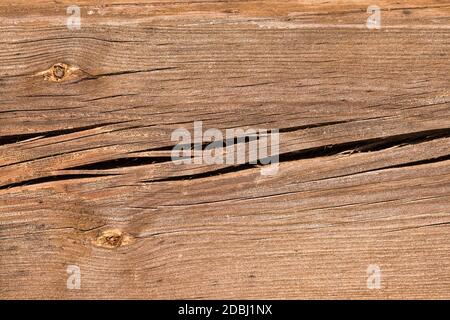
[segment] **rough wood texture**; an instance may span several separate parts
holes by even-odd
[[[279,1],[115,0],[103,5],[98,1],[1,0],[0,13],[0,298],[450,298],[450,2],[434,0],[386,1]],[[205,128],[280,128],[280,170],[276,176],[261,176],[259,165],[174,165],[170,157],[172,131],[201,120]],[[375,3],[381,8],[382,30],[367,30],[367,7]],[[68,30],[66,8],[74,3],[81,7],[81,30]],[[377,264],[382,272],[381,289],[367,289],[367,266]],[[68,264],[81,268],[81,290],[69,290],[66,286]]]

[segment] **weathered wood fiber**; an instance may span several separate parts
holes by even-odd
[[[450,299],[450,0],[376,1],[223,1],[115,0],[106,2],[94,1],[0,0],[0,298],[91,299],[259,298],[294,299],[355,298]],[[203,121],[203,129],[252,128],[280,129],[280,167],[277,176],[261,176],[259,165],[175,165],[170,159],[172,130],[183,127],[191,130],[195,121]],[[81,30],[68,30],[66,7],[75,4],[81,7]],[[375,4],[381,8],[381,30],[366,28],[367,6]],[[80,266],[82,288],[71,290],[66,287],[68,265]],[[381,270],[381,289],[367,288],[367,266],[376,264]]]

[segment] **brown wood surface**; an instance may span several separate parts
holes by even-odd
[[[342,298],[450,299],[450,0],[369,1],[237,0],[224,1],[186,0],[98,1],[0,0],[0,298],[110,299],[239,298],[313,299]],[[277,176],[261,176],[259,165],[175,165],[170,158],[172,130],[183,127],[191,130],[194,121],[203,121],[204,128],[277,128],[280,132],[280,167]],[[68,30],[66,7],[75,4],[81,7],[81,30]],[[378,265],[382,273],[381,289],[367,289],[367,266]],[[71,290],[66,287],[68,265],[80,266],[82,288]],[[366,28],[369,4],[381,7],[381,30]]]

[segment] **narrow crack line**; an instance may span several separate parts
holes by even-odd
[[[81,149],[74,150],[72,151],[62,152],[55,154],[44,156],[42,156],[30,159],[2,165],[0,165],[0,168],[2,168],[15,165],[27,163],[49,158],[76,153],[81,152],[92,150],[101,149],[114,146],[115,146],[119,145],[115,143],[112,144],[104,145],[96,147],[89,147]],[[120,145],[130,144],[134,144],[132,143],[124,143]]]
[[[8,45],[17,44],[26,44],[39,42],[48,41],[52,41],[54,40],[59,42],[63,40],[83,39],[100,41],[104,42],[115,43],[141,43],[144,41],[126,40],[115,40],[105,39],[93,37],[71,36],[73,37],[69,37],[47,38],[43,38],[30,40],[12,41],[0,42],[0,44],[10,44]]]
[[[263,83],[258,83],[242,85],[237,85],[230,87],[233,88],[243,88],[252,87],[268,85],[272,84],[276,84],[278,82],[261,82]]]
[[[399,228],[391,230],[390,230],[380,233],[383,234],[402,231],[416,229],[431,227],[442,226],[450,226],[450,221],[446,222],[436,223],[422,225],[407,227],[403,228]]]
[[[339,124],[343,124],[359,120],[361,119],[356,119],[358,120],[348,120],[336,121],[326,122],[316,123],[298,126],[280,128],[279,131],[281,133],[291,132],[308,129],[322,127],[335,125]]]
[[[96,75],[90,74],[84,71],[84,73],[87,75],[77,80],[73,81],[67,84],[69,84],[73,85],[74,84],[78,84],[81,82],[86,81],[95,80],[110,76],[117,76],[130,74],[147,73],[161,71],[178,69],[178,67],[159,67],[161,68],[157,68],[138,70],[129,70],[113,72],[98,74]]]
[[[84,80],[91,80],[103,77],[112,76],[125,75],[129,74],[146,73],[159,71],[170,70],[178,69],[178,67],[159,67],[161,68],[156,68],[140,70],[130,70],[114,72],[92,75],[92,78],[87,78]]]
[[[85,229],[72,226],[55,228],[46,228],[39,231],[41,231],[45,232],[46,231],[55,231],[68,230],[72,230],[85,233],[88,232],[94,231],[102,228],[106,226],[108,224],[104,224],[90,228],[87,228]]]
[[[107,226],[107,224],[103,224],[95,227],[84,229],[83,228],[71,227],[49,228],[44,229],[36,231],[34,231],[23,233],[14,234],[13,236],[1,237],[0,238],[1,240],[5,240],[10,238],[17,237],[29,236],[30,235],[37,234],[45,232],[61,231],[68,230],[73,230],[73,231],[85,233],[97,230]]]
[[[0,190],[15,188],[24,186],[28,186],[41,184],[49,182],[55,182],[68,180],[72,180],[92,178],[106,177],[117,176],[116,174],[74,174],[70,175],[69,173],[64,175],[57,175],[38,178],[8,184],[0,186]]]
[[[66,143],[70,141],[74,141],[104,134],[109,134],[115,132],[126,130],[129,130],[138,128],[149,127],[154,126],[152,125],[148,126],[136,125],[138,126],[133,126],[124,128],[112,129],[111,130],[97,133],[89,134],[79,137],[72,138],[59,141],[45,144],[41,144],[36,146],[28,147],[24,147],[24,149],[28,150],[45,147],[46,146],[52,146],[63,143]],[[130,120],[128,121],[124,121],[120,123],[123,123],[131,122],[134,120]],[[121,145],[132,144],[130,143],[124,143]]]
[[[128,121],[117,121],[115,122],[111,122],[79,127],[67,129],[62,129],[33,133],[12,135],[0,136],[0,146],[5,145],[12,144],[20,142],[34,138],[44,136],[45,138],[65,135],[67,134],[80,132],[98,128],[110,125],[126,123]]]
[[[113,95],[101,97],[89,99],[87,100],[82,101],[85,102],[90,102],[102,100],[115,98],[119,97],[123,97],[134,96],[138,94],[116,94],[118,95]]]

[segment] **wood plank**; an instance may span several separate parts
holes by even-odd
[[[127,298],[153,299],[344,298],[450,299],[450,211],[450,2],[434,0],[380,1],[381,30],[366,28],[368,1],[309,1],[285,0],[225,1],[113,0],[101,5],[91,0],[77,1],[81,11],[81,29],[72,31],[66,27],[68,1],[0,1],[0,299]],[[273,177],[260,174],[265,166],[247,163],[199,164],[175,164],[171,158],[173,130],[184,128],[191,133],[199,120],[206,129],[275,129],[279,131],[279,169]],[[367,288],[367,268],[373,264],[381,269],[381,289]],[[81,269],[81,289],[67,288],[67,267],[73,265]],[[233,142],[215,151],[234,155],[237,144],[245,147],[248,156],[251,141]]]

